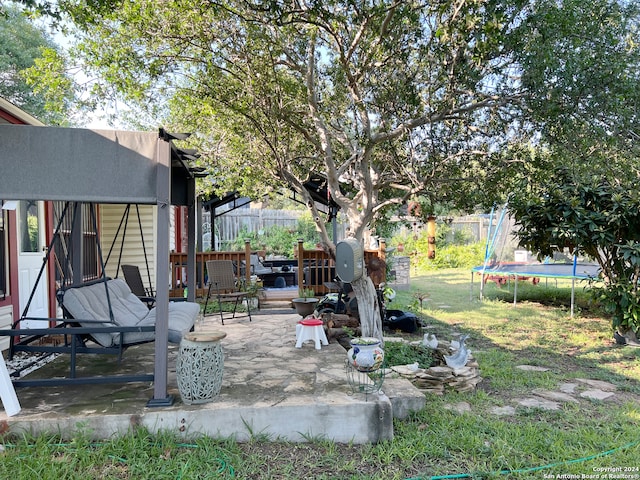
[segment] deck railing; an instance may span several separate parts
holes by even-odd
[[[326,251],[319,249],[304,249],[303,243],[300,239],[297,248],[297,259],[293,260],[296,267],[297,286],[312,289],[318,297],[336,289],[331,284],[335,279],[335,262]],[[249,241],[245,241],[245,251],[196,252],[196,297],[202,297],[206,296],[208,286],[207,281],[206,262],[210,260],[230,260],[241,268],[236,268],[236,274],[239,279],[244,277],[248,283],[251,276],[251,269],[245,267],[251,265],[250,256],[254,254],[263,255],[264,251],[252,250]],[[179,297],[183,296],[187,281],[186,275],[187,253],[170,253],[171,279],[170,297]],[[374,250],[365,249],[364,256],[365,264],[368,264],[375,258],[385,261],[385,244],[382,240],[378,249]],[[372,275],[372,279],[376,285],[381,281]],[[270,264],[267,259],[264,264]]]

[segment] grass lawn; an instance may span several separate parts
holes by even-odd
[[[251,479],[393,479],[498,478],[521,479],[563,478],[640,478],[640,348],[615,346],[609,322],[590,301],[580,285],[576,289],[576,313],[572,319],[569,312],[570,282],[541,281],[538,286],[519,282],[517,307],[512,304],[513,287],[487,284],[483,303],[478,300],[478,278],[471,296],[471,274],[466,270],[444,270],[411,277],[411,291],[400,291],[388,308],[407,310],[412,308],[438,337],[449,341],[454,334],[469,333],[467,344],[480,365],[483,381],[470,393],[447,393],[443,396],[429,395],[424,409],[405,420],[395,420],[395,440],[374,445],[347,445],[318,440],[303,444],[293,444],[257,437],[246,444],[199,438],[183,444],[170,435],[153,436],[142,430],[94,445],[83,439],[81,427],[74,442],[61,444],[56,438],[5,438],[0,467],[0,478],[25,479],[184,479],[234,478]],[[605,381],[615,386],[615,395],[602,401],[577,396],[571,401],[561,401],[557,410],[521,406],[518,401],[540,391],[557,391],[565,384],[585,385],[584,380]],[[496,408],[513,407],[509,415],[495,414]],[[543,371],[519,370],[520,365],[543,367]]]

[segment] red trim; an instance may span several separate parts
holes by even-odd
[[[13,292],[13,285],[11,275],[11,270],[12,260],[10,256],[9,246],[12,244],[12,237],[10,232],[9,217],[13,213],[9,210],[5,216],[6,221],[4,233],[5,237],[5,241],[6,259],[7,272],[6,285],[7,291],[0,300],[0,307],[12,305],[12,297],[11,293]],[[0,211],[0,215],[4,215],[4,211]]]
[[[18,118],[12,115],[5,111],[0,109],[0,118],[2,118],[6,120],[11,124],[16,124],[25,125],[26,123]]]
[[[186,232],[187,219],[186,218],[187,212],[187,208],[178,206],[176,209],[175,216],[176,220],[175,231],[176,252],[185,253],[187,245]]]
[[[8,212],[8,244],[9,266],[9,287],[11,303],[13,307],[13,313],[14,321],[19,320],[21,313],[19,307],[18,268],[17,228],[17,215],[15,210],[13,210]]]
[[[56,295],[57,287],[55,279],[55,266],[53,257],[51,255],[48,260],[47,268],[48,288],[48,314],[49,318],[56,318],[57,304]],[[51,243],[54,233],[53,216],[53,202],[47,200],[44,204],[45,220],[44,222],[46,231],[45,240],[47,248]],[[49,323],[51,327],[55,326],[55,322],[53,321]]]

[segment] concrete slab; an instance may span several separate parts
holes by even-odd
[[[254,314],[252,323],[246,318],[225,320],[225,326],[220,325],[219,317],[208,317],[197,322],[196,331],[222,330],[228,335],[221,342],[224,354],[224,373],[220,393],[212,402],[196,405],[182,403],[176,380],[175,369],[178,346],[169,346],[168,392],[175,400],[172,406],[150,407],[146,404],[153,396],[153,384],[147,383],[35,387],[17,388],[17,395],[22,409],[20,413],[10,417],[0,410],[0,430],[19,433],[25,431],[35,434],[46,432],[60,433],[67,439],[79,430],[95,439],[102,439],[125,432],[134,426],[143,425],[151,431],[167,430],[179,433],[188,438],[203,434],[222,439],[233,438],[241,442],[256,437],[302,442],[320,438],[339,442],[372,443],[393,439],[393,410],[399,415],[422,406],[414,392],[408,395],[407,404],[401,403],[406,394],[394,394],[393,401],[383,393],[369,394],[353,393],[348,384],[344,365],[346,350],[336,342],[317,350],[311,344],[295,349],[295,326],[300,317],[291,309],[278,310],[262,310]],[[128,348],[120,365],[113,356],[81,355],[78,364],[78,375],[113,374],[153,372],[153,343]],[[64,375],[68,366],[66,357],[60,357],[24,378],[48,378]],[[383,386],[384,392],[393,390],[391,383]]]
[[[393,411],[393,417],[399,419],[406,419],[412,412],[416,412],[424,408],[426,404],[426,395],[416,387],[408,380],[404,378],[394,378],[386,377],[383,384],[382,389],[389,399],[390,399]]]

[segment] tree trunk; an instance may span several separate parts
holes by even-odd
[[[357,299],[358,305],[358,311],[362,332],[362,336],[367,337],[373,337],[377,338],[382,342],[383,338],[382,331],[382,321],[375,286],[371,280],[367,275],[363,275],[361,278],[351,283],[352,287]]]

